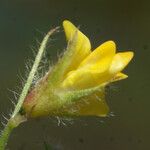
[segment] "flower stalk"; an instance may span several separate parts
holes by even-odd
[[[8,120],[7,124],[1,134],[0,141],[0,150],[4,150],[6,145],[7,145],[7,142],[11,133],[13,130],[15,128],[21,123],[27,120],[26,119],[25,117],[18,114],[17,116],[16,114],[16,116],[12,118],[12,117]]]

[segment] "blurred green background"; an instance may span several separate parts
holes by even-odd
[[[150,69],[150,1],[146,0],[87,0],[20,0],[0,0],[0,86],[0,117],[3,122],[2,114],[7,115],[13,107],[11,103],[10,99],[14,99],[12,94],[8,89],[20,91],[21,87],[21,82],[19,78],[25,74],[25,63],[28,58],[33,58],[31,47],[38,48],[37,40],[41,41],[44,34],[51,28],[60,25],[64,19],[68,19],[77,25],[79,25],[81,30],[89,37],[94,48],[103,42],[109,40],[114,40],[117,44],[119,51],[132,50],[136,53],[134,59],[130,64],[125,71],[130,77],[126,80],[111,85],[107,91],[107,100],[111,110],[112,111],[110,116],[106,118],[89,117],[83,118],[75,118],[71,120],[63,120],[67,124],[58,126],[57,119],[48,117],[47,118],[32,120],[23,124],[13,131],[8,144],[8,148],[11,150],[42,150],[46,149],[65,150],[146,150],[150,149],[149,140],[150,142],[150,100],[149,95],[150,75],[149,77]],[[47,51],[51,59],[56,59],[57,53],[64,49],[66,45],[65,40],[64,33],[60,32],[51,40],[50,45]]]

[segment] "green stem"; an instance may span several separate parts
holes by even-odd
[[[13,128],[9,122],[8,122],[6,126],[5,127],[5,128],[2,132],[0,139],[0,150],[4,150],[9,137],[13,129]]]
[[[20,95],[17,105],[16,104],[15,109],[13,113],[12,114],[12,115],[7,124],[2,132],[1,136],[0,137],[0,150],[4,150],[7,143],[9,137],[13,129],[19,125],[20,123],[24,121],[24,118],[22,121],[23,116],[18,115],[24,101],[24,100],[26,97],[29,91],[34,78],[35,74],[36,73],[41,60],[45,49],[48,42],[49,38],[54,32],[58,30],[58,27],[55,28],[49,31],[45,37],[44,38],[41,44],[35,59],[34,63],[30,72],[28,78]]]
[[[27,120],[26,119],[25,117],[20,115],[16,115],[15,117],[8,120],[7,124],[2,132],[0,139],[0,150],[4,150],[10,135],[14,128],[16,127],[21,123]]]

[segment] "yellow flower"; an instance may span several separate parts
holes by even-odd
[[[133,56],[133,52],[129,51],[128,52],[116,53],[116,46],[114,42],[112,41],[108,41],[104,43],[97,48],[93,51],[90,51],[90,46],[88,46],[88,50],[86,46],[86,45],[90,45],[88,38],[79,31],[78,30],[72,23],[68,21],[64,21],[64,23],[63,23],[66,34],[68,40],[71,40],[75,33],[76,32],[78,32],[78,39],[82,39],[82,51],[81,51],[74,55],[74,63],[80,60],[80,63],[77,63],[77,68],[72,67],[72,65],[70,66],[71,70],[71,71],[67,73],[66,77],[62,84],[64,88],[81,89],[89,88],[92,87],[100,85],[100,84],[109,83],[115,80],[120,80],[128,77],[126,75],[122,73],[121,72],[130,61],[131,60]],[[85,57],[83,57],[84,53],[89,54]],[[79,40],[77,44],[81,45],[81,41]],[[85,45],[86,49],[83,49]]]
[[[114,42],[112,41],[108,41],[104,43],[97,48],[93,51],[91,51],[91,45],[89,39],[81,32],[70,22],[66,20],[63,23],[63,25],[66,35],[68,41],[72,41],[74,39],[72,38],[77,38],[76,43],[75,41],[74,53],[72,63],[69,66],[70,70],[66,73],[65,78],[62,83],[62,87],[65,89],[74,90],[81,90],[100,86],[101,87],[101,91],[97,91],[91,94],[86,97],[84,97],[84,101],[82,100],[83,98],[72,105],[71,109],[78,110],[74,112],[79,115],[89,115],[102,116],[106,116],[108,112],[108,107],[105,101],[104,96],[105,95],[104,91],[105,85],[110,84],[108,83],[127,78],[128,76],[120,72],[126,67],[126,65],[129,63],[133,56],[133,52],[129,51],[128,52],[116,53],[116,46]],[[68,107],[65,111],[70,113],[70,109]]]
[[[107,116],[109,109],[105,101],[105,86],[109,83],[127,78],[128,76],[121,72],[127,65],[131,60],[133,56],[133,52],[129,51],[116,53],[116,44],[112,41],[108,41],[104,43],[94,50],[92,52],[90,41],[84,34],[69,21],[65,20],[63,23],[63,25],[68,43],[67,49],[63,57],[59,61],[53,68],[51,72],[41,81],[37,87],[31,91],[24,104],[25,111],[33,117],[44,115],[60,115],[89,116]]]

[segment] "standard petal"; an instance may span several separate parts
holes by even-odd
[[[70,22],[66,20],[63,23],[63,25],[68,42],[68,45],[66,50],[63,56],[54,67],[51,72],[51,74],[48,78],[49,82],[52,84],[57,84],[58,82],[62,82],[66,77],[66,76],[68,73],[69,72],[76,69],[84,58],[88,56],[91,52],[91,45],[89,39],[81,32]]]
[[[116,48],[116,46],[114,42],[112,41],[108,41],[104,43],[97,48],[86,58],[82,61],[79,67],[80,68],[92,69],[92,70],[100,73],[105,71],[109,68],[113,58],[115,54]]]
[[[121,72],[127,65],[131,60],[133,57],[134,53],[130,51],[128,52],[117,53],[114,57],[109,70],[109,74],[115,74]]]
[[[89,39],[76,27],[69,21],[67,20],[66,19],[63,23],[64,30],[66,35],[67,41],[69,42],[68,46],[69,50],[71,47],[72,54],[69,59],[71,60],[68,67],[67,71],[69,71],[75,69],[76,69],[76,67],[80,64],[83,59],[91,53],[91,45]]]

